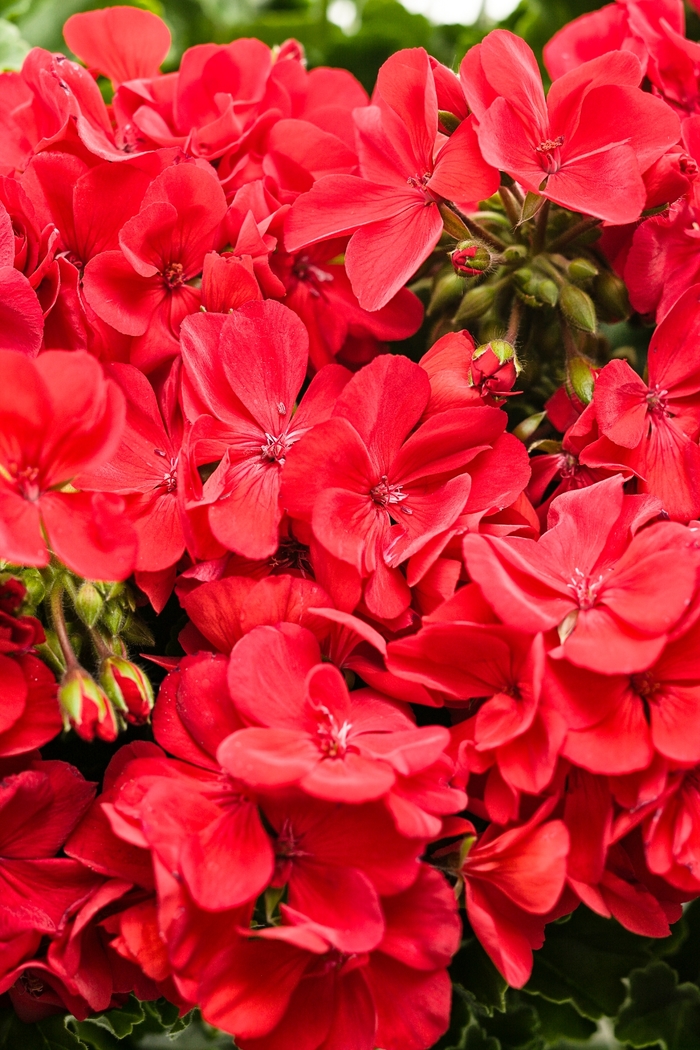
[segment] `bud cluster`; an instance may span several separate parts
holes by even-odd
[[[627,320],[631,312],[624,283],[614,274],[598,243],[601,236],[599,220],[584,219],[532,192],[526,194],[505,174],[499,191],[472,214],[459,215],[453,208],[440,207],[445,229],[441,241],[413,287],[420,294],[424,289],[429,293],[427,312],[432,321],[431,342],[448,333],[468,327],[484,346],[502,337],[515,346],[526,365],[529,398],[520,402],[519,413],[540,410],[544,401],[563,380],[573,389],[578,385],[579,372],[602,367],[614,354],[598,327]]]
[[[23,594],[20,613],[39,617],[43,626],[43,639],[34,648],[59,678],[58,700],[66,728],[72,727],[85,740],[101,739],[112,741],[127,724],[142,724],[148,721],[154,700],[151,683],[142,668],[129,659],[128,646],[151,647],[154,643],[153,635],[138,615],[134,591],[125,582],[98,582],[80,578],[55,561],[45,569],[9,567]]]

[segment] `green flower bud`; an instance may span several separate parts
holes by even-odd
[[[593,293],[601,315],[602,319],[608,323],[613,323],[628,319],[632,313],[625,284],[619,277],[607,271],[602,271],[596,279],[593,288]]]
[[[599,272],[596,266],[586,258],[578,258],[571,261],[568,266],[568,277],[574,282],[583,282],[591,279],[597,276]]]
[[[548,278],[537,281],[532,292],[538,300],[545,305],[553,307],[556,306],[559,298],[559,290],[555,282]]]
[[[427,315],[431,316],[454,304],[460,300],[464,293],[464,280],[454,272],[450,272],[441,275],[436,279],[429,304],[426,311]]]
[[[98,621],[104,607],[104,600],[95,586],[91,581],[85,580],[79,589],[74,601],[74,605],[77,615],[86,626],[93,628]]]
[[[115,603],[110,602],[105,605],[102,615],[102,622],[110,634],[115,636],[120,634],[125,622],[126,617],[121,607]]]
[[[591,297],[581,289],[571,284],[565,284],[560,291],[559,305],[568,324],[573,328],[592,334],[596,332],[596,311]]]
[[[532,268],[525,266],[517,270],[513,274],[513,279],[516,286],[522,290],[525,290],[532,280],[533,276]]]
[[[512,263],[528,257],[528,250],[526,246],[522,244],[513,244],[504,249],[503,255],[505,262]]]
[[[143,647],[152,647],[156,644],[153,634],[142,620],[130,613],[126,618],[120,632],[124,639],[128,642],[136,646]]]
[[[455,322],[464,322],[477,319],[486,314],[493,304],[496,292],[493,286],[486,284],[468,290],[465,294],[454,318]]]
[[[43,578],[41,574],[37,569],[31,568],[21,570],[20,577],[26,589],[25,604],[34,607],[38,606],[44,599],[46,595],[46,586]]]
[[[584,357],[576,356],[568,360],[567,367],[567,375],[570,386],[574,393],[583,404],[588,404],[592,401],[594,389],[594,373],[590,363]]]
[[[438,110],[438,117],[440,128],[445,134],[450,135],[455,132],[461,123],[461,120],[456,115],[449,111],[445,110]]]

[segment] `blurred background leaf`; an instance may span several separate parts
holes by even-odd
[[[405,6],[395,0],[131,0],[132,5],[148,9],[165,18],[173,34],[173,46],[165,67],[175,69],[185,48],[209,41],[226,42],[239,36],[257,36],[272,46],[294,36],[305,46],[310,66],[333,65],[348,68],[371,90],[379,67],[394,51],[407,47],[423,46],[441,61],[456,68],[465,51],[499,23],[524,37],[539,54],[545,41],[568,20],[602,5],[598,0],[523,0],[517,4],[512,0],[405,0]],[[98,0],[0,0],[0,64],[4,68],[18,68],[29,46],[40,46],[53,51],[65,50],[61,26],[72,13],[110,5]]]

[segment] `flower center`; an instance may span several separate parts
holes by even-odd
[[[280,467],[284,465],[289,450],[297,439],[286,434],[282,434],[275,436],[265,432],[266,444],[261,445],[261,458],[267,461],[279,463]]]
[[[646,395],[646,402],[650,413],[657,416],[670,415],[667,406],[666,399],[668,395],[668,390],[657,387],[649,389]]]
[[[389,483],[387,475],[382,475],[379,481],[370,491],[370,496],[374,503],[381,507],[385,507],[391,504],[401,504],[408,498],[408,494],[402,491],[402,485]],[[401,510],[408,515],[413,512],[407,507],[402,505]]]
[[[431,177],[431,173],[426,171],[422,176],[417,174],[417,173],[412,176],[407,178],[407,184],[412,188],[417,188],[423,190],[425,190]]]
[[[335,717],[324,705],[320,705],[321,720],[318,722],[317,731],[320,749],[326,757],[335,758],[344,756],[348,748],[348,736],[353,724],[345,721],[339,726]]]
[[[40,998],[44,991],[44,984],[41,979],[27,971],[20,976],[18,983],[22,984],[27,995],[32,998]]]
[[[541,166],[548,176],[559,170],[561,163],[558,151],[564,145],[564,136],[561,135],[553,139],[547,139],[543,141],[535,147],[536,152],[542,157]]]
[[[303,577],[313,577],[313,568],[310,557],[309,547],[302,544],[293,537],[286,537],[281,540],[278,548],[274,555],[270,558],[269,562],[271,569],[295,569],[300,572]]]
[[[632,689],[645,701],[651,700],[660,688],[660,683],[655,680],[649,671],[632,675],[631,680]]]
[[[301,849],[290,820],[286,819],[275,841],[275,853],[278,858],[289,858],[307,855],[305,851]]]
[[[569,479],[574,477],[577,475],[579,468],[578,460],[576,456],[570,453],[564,453],[564,461],[559,473],[563,479]]]
[[[303,255],[298,258],[294,264],[292,271],[294,275],[297,279],[302,281],[307,285],[309,293],[315,298],[319,298],[321,294],[319,286],[334,281],[333,275],[312,263],[307,255]]]
[[[36,502],[39,498],[41,494],[41,489],[38,481],[39,473],[39,467],[26,467],[20,470],[15,467],[14,471],[11,464],[10,470],[20,495],[25,499],[29,501]]]
[[[170,470],[163,475],[163,479],[154,487],[159,488],[164,488],[166,493],[170,494],[176,491],[177,487],[177,473],[178,457],[169,457]],[[154,453],[161,458],[168,459],[166,452],[160,449],[154,449]]]
[[[163,275],[166,285],[173,290],[184,282],[184,268],[181,262],[169,263],[163,271]]]
[[[542,142],[536,147],[536,151],[543,154],[552,152],[564,145],[564,136],[559,135],[556,139],[549,139]]]
[[[572,590],[578,604],[580,610],[586,611],[596,605],[598,600],[598,593],[603,582],[603,575],[601,574],[596,580],[592,580],[577,568],[569,583],[567,584],[567,588]]]

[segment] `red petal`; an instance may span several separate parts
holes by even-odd
[[[124,81],[155,77],[170,48],[171,40],[170,32],[164,22],[149,11],[128,7],[116,7],[71,15],[64,26],[63,32],[67,45],[88,67],[92,67],[113,81],[115,86]]]

